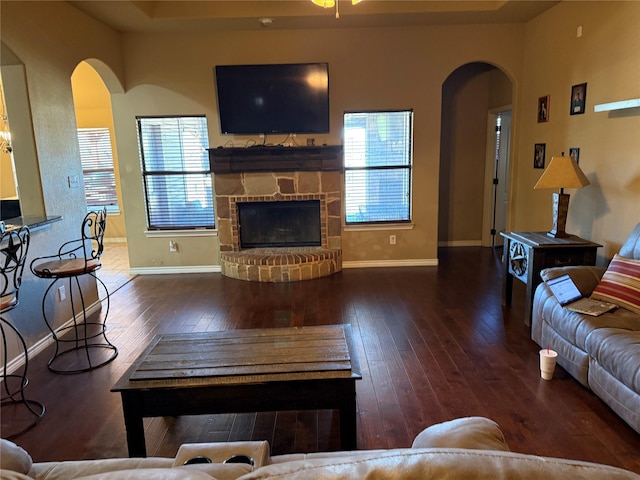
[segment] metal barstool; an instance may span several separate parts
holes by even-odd
[[[117,349],[106,337],[106,322],[110,304],[109,293],[104,282],[95,274],[101,267],[100,258],[103,252],[103,243],[107,213],[105,208],[98,211],[89,212],[84,218],[81,228],[81,238],[64,243],[55,255],[36,258],[31,263],[31,271],[40,278],[54,279],[45,292],[42,303],[42,311],[45,322],[52,333],[55,345],[55,352],[47,364],[52,372],[62,374],[74,374],[89,371],[102,366],[114,360],[118,353]],[[46,301],[49,294],[59,282],[67,286],[72,315],[71,324],[56,330],[52,321],[47,318]],[[106,308],[100,313],[93,315],[88,314],[79,278],[85,275],[94,278],[104,289],[106,296],[101,300],[98,291],[98,303],[106,302]]]
[[[14,438],[33,427],[38,420],[44,415],[45,407],[42,403],[35,400],[27,399],[24,391],[29,382],[27,377],[28,363],[28,353],[25,341],[19,330],[5,318],[6,314],[18,306],[19,300],[19,291],[22,281],[22,276],[29,247],[30,239],[30,231],[26,225],[19,229],[3,232],[0,238],[0,331],[2,338],[2,394],[0,402],[5,411],[1,413],[2,421],[2,436],[9,439]],[[23,357],[23,363],[12,372],[8,372],[9,351],[10,347],[18,348],[16,358]],[[20,408],[26,406],[26,410]]]

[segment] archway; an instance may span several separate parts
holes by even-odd
[[[107,82],[120,91],[120,85],[110,69],[99,60],[91,59],[79,63],[74,70],[71,80],[77,126],[79,130],[79,136],[81,156],[89,155],[90,168],[86,168],[86,160],[83,160],[83,166],[85,185],[89,207],[100,208],[106,205],[108,212],[108,222],[105,237],[112,241],[126,241],[126,233],[122,200],[114,124],[111,102],[111,93],[107,86]],[[93,144],[88,146],[89,141]]]
[[[477,246],[491,244],[492,238],[489,232],[484,232],[487,228],[487,219],[493,217],[494,203],[489,201],[494,195],[494,165],[496,150],[495,131],[495,115],[510,115],[510,106],[512,102],[512,83],[505,73],[496,67],[486,63],[476,62],[466,64],[453,71],[445,81],[442,88],[442,109],[440,159],[438,245],[443,246]],[[504,176],[501,186],[507,186],[507,168],[501,170]],[[508,135],[503,134],[501,140],[505,146]],[[502,151],[503,158],[508,160],[508,153]],[[500,212],[506,219],[506,211],[503,207]],[[496,225],[505,223],[503,218]],[[496,239],[500,236],[496,230]]]

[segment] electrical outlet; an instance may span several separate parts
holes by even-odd
[[[390,235],[389,238],[389,244],[392,245],[396,245],[396,235]]]
[[[65,300],[66,298],[66,294],[65,287],[63,286],[59,286],[57,290],[58,296],[58,300],[61,302]]]
[[[70,189],[77,188],[79,188],[80,184],[78,175],[72,175],[68,176],[68,185]]]
[[[178,250],[178,246],[177,242],[173,241],[169,241],[169,251],[172,252],[177,252]]]

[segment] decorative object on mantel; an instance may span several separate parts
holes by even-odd
[[[585,114],[586,98],[587,86],[586,82],[581,84],[573,85],[571,92],[571,98],[570,115]]]
[[[534,160],[533,167],[539,169],[544,169],[545,165],[546,145],[545,143],[539,143],[534,145]]]
[[[313,4],[317,5],[324,8],[331,8],[335,6],[335,12],[336,19],[339,19],[339,11],[338,6],[339,0],[311,0]],[[351,0],[352,5],[355,5],[361,2],[363,0]]]
[[[640,108],[640,98],[631,99],[602,104],[594,105],[594,112],[614,111],[617,110],[636,108]]]
[[[555,238],[565,238],[569,236],[565,230],[570,195],[563,192],[564,188],[581,188],[590,184],[590,182],[572,157],[568,156],[564,156],[564,151],[561,157],[552,157],[551,162],[534,187],[534,189],[559,188],[561,192],[553,194],[553,229],[546,234]]]
[[[549,121],[549,113],[550,99],[550,95],[549,95],[538,98],[538,110],[537,119],[538,123],[543,123]]]

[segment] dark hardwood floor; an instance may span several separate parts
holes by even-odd
[[[156,333],[351,323],[363,378],[357,385],[359,449],[409,447],[416,434],[429,425],[462,416],[479,415],[494,419],[502,428],[512,451],[600,462],[640,472],[640,436],[616,416],[604,403],[558,367],[553,381],[540,380],[537,348],[523,323],[524,287],[515,281],[513,307],[504,310],[501,305],[500,251],[486,248],[441,249],[439,267],[350,269],[323,279],[283,284],[251,283],[208,274],[137,276],[113,293],[108,323],[108,338],[119,347],[119,355],[113,363],[89,373],[67,376],[51,374],[46,367],[50,350],[32,359],[30,365],[28,395],[46,404],[47,412],[36,427],[14,440],[30,452],[35,461],[96,458],[126,456],[127,450],[120,396],[109,390]],[[290,412],[145,419],[147,449],[150,455],[173,456],[182,442],[264,439],[271,441],[272,454],[338,449],[338,417],[333,411]]]

